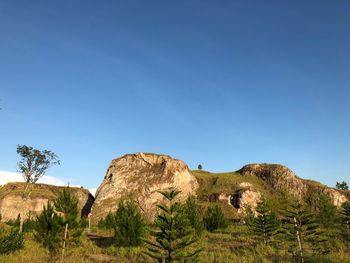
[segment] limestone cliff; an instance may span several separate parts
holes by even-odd
[[[24,208],[24,203],[22,196],[26,187],[26,183],[9,183],[0,187],[0,213],[3,221],[11,220],[15,220],[20,213],[25,210],[26,217],[32,217],[38,215],[42,210],[44,205],[46,205],[49,200],[51,201],[55,199],[60,192],[63,191],[64,187],[42,184],[37,184],[31,185],[31,189],[29,197],[26,202]],[[88,190],[74,187],[70,187],[74,195],[78,200],[78,205],[82,215],[86,215],[90,212],[94,199],[94,197],[90,194]]]
[[[170,187],[175,187],[182,191],[178,200],[184,200],[189,195],[195,195],[198,187],[198,183],[195,177],[193,176],[185,163],[179,160],[169,157],[171,156],[146,153],[138,153],[134,154],[128,154],[113,160],[108,168],[103,181],[97,190],[95,202],[92,209],[92,216],[93,220],[97,220],[106,216],[108,212],[117,210],[118,201],[123,197],[128,195],[132,195],[139,205],[148,219],[152,219],[156,213],[156,208],[155,204],[162,200],[162,196],[158,191],[167,189]]]

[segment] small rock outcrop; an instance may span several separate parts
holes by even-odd
[[[246,214],[246,209],[251,209],[253,213],[256,213],[256,208],[262,197],[261,193],[259,191],[255,190],[251,183],[243,182],[239,184],[240,189],[236,190],[230,197],[230,204],[237,209],[237,213],[240,214]]]
[[[180,191],[179,200],[183,201],[190,195],[196,195],[196,191],[198,187],[198,183],[195,177],[193,176],[185,163],[179,160],[171,158],[170,156],[147,153],[137,153],[135,154],[128,154],[113,160],[108,168],[103,181],[96,192],[96,197],[92,212],[92,217],[94,221],[104,218],[108,213],[116,210],[120,198],[130,195],[136,200],[148,219],[153,219],[157,211],[156,204],[163,200],[161,195],[158,191],[167,189],[171,187],[175,187]]]
[[[47,205],[47,201],[53,201],[57,197],[59,193],[63,191],[64,187],[44,184],[37,184],[31,185],[30,195],[26,202],[24,202],[23,197],[26,187],[26,183],[9,183],[0,187],[0,212],[2,221],[14,220],[25,211],[25,218],[33,217],[39,214],[43,210],[43,206]],[[94,201],[94,197],[90,194],[88,190],[74,187],[70,187],[73,194],[78,200],[78,206],[81,212],[81,215],[88,215]]]

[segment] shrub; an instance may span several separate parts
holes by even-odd
[[[199,214],[198,207],[196,200],[193,196],[189,196],[184,205],[183,206],[183,212],[186,217],[188,220],[192,228],[195,229],[196,234],[200,236],[204,229],[204,226]]]
[[[18,230],[12,230],[11,233],[1,238],[0,239],[0,254],[6,254],[20,249],[23,248],[24,239],[23,234],[18,232]]]
[[[67,187],[58,196],[54,202],[55,211],[59,214],[62,219],[61,221],[62,227],[67,229],[66,237],[64,241],[69,244],[76,244],[80,242],[80,237],[83,231],[82,224],[78,220],[79,209],[78,208],[78,201],[76,197],[71,194],[71,190]],[[65,234],[62,235],[65,236]]]
[[[56,256],[60,247],[61,239],[60,237],[62,232],[62,219],[54,212],[54,208],[52,204],[48,201],[47,206],[44,206],[43,210],[37,218],[36,222],[34,226],[34,239],[38,242],[44,247],[48,249],[51,260]]]
[[[208,231],[212,232],[215,230],[219,229],[226,228],[228,225],[223,213],[222,209],[217,205],[213,206],[209,206],[206,211],[204,217],[203,221],[205,226]]]
[[[135,201],[131,199],[127,200],[120,200],[118,208],[112,220],[111,216],[108,216],[106,222],[106,226],[109,227],[112,223],[115,234],[114,236],[116,244],[120,246],[136,246],[140,245],[145,234],[146,228],[146,224],[145,220],[142,215],[140,209]]]

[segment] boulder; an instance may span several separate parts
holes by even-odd
[[[159,191],[166,190],[172,187],[176,188],[181,191],[178,200],[183,201],[190,195],[196,195],[196,191],[198,187],[198,183],[195,177],[191,173],[187,165],[183,162],[166,155],[162,155],[149,153],[138,153],[134,154],[128,154],[116,159],[112,160],[104,178],[95,195],[95,202],[92,209],[92,216],[93,222],[105,217],[110,212],[116,211],[118,203],[120,199],[129,196],[136,200],[147,219],[152,220],[157,212],[156,204],[162,201],[163,198]]]

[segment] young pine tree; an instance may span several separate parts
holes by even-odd
[[[198,206],[196,200],[193,196],[189,196],[183,206],[183,211],[186,217],[189,221],[192,228],[195,229],[196,235],[199,236],[201,235],[204,229],[204,226],[202,221],[198,210]]]
[[[350,240],[350,201],[343,203],[341,207],[340,213],[342,225],[342,234],[343,240],[349,244]]]
[[[204,223],[205,226],[208,231],[212,232],[215,230],[225,228],[228,226],[227,222],[224,216],[224,214],[221,208],[217,205],[213,206],[209,206],[206,211],[203,219]]]
[[[61,223],[64,230],[61,236],[62,240],[62,259],[64,259],[67,247],[79,244],[83,229],[78,219],[79,210],[78,207],[78,201],[76,197],[71,194],[71,190],[67,187],[58,196],[54,202],[55,212],[62,218]]]
[[[164,262],[171,263],[175,261],[185,260],[198,261],[198,255],[201,249],[193,249],[193,247],[197,241],[193,236],[193,231],[188,220],[181,211],[181,204],[175,201],[176,196],[181,192],[174,189],[169,189],[169,191],[160,192],[165,198],[168,204],[160,204],[156,206],[162,211],[156,218],[155,223],[157,230],[150,232],[150,235],[154,237],[154,240],[144,240],[148,245],[148,251],[144,253],[160,262]]]
[[[326,240],[323,236],[323,234],[320,230],[318,225],[315,221],[315,217],[305,209],[299,201],[295,201],[291,206],[285,213],[284,225],[284,229],[285,237],[290,240],[297,246],[296,251],[297,251],[296,256],[299,262],[303,263],[305,259],[305,254],[306,244],[312,245],[314,251],[319,252],[323,252],[325,247],[322,247]]]
[[[47,206],[44,206],[43,210],[39,216],[37,216],[37,219],[34,225],[34,239],[38,242],[44,247],[48,249],[51,260],[55,258],[59,250],[61,242],[62,224],[62,219],[56,214],[54,210],[54,206],[48,201]]]
[[[141,213],[140,209],[137,203],[134,200],[130,199],[128,200],[121,200],[117,210],[113,217],[112,222],[108,222],[108,225],[111,224],[113,225],[115,240],[117,245],[122,246],[136,246],[140,245],[146,231],[146,223],[144,218]],[[108,220],[111,221],[111,219]]]
[[[19,232],[15,229],[12,229],[12,230],[9,234],[4,236],[0,238],[0,254],[5,254],[13,252],[22,248],[23,248],[24,238],[22,233],[17,233]]]
[[[266,200],[262,200],[264,201],[259,202],[256,209],[257,215],[253,218],[252,222],[248,225],[251,231],[255,237],[259,240],[260,240],[266,245],[270,243],[274,234],[276,233],[277,228],[276,217],[272,212],[267,203]]]
[[[327,195],[321,195],[319,198],[317,220],[322,227],[327,228],[331,228],[335,226],[337,222],[337,209],[334,205],[331,198]]]

